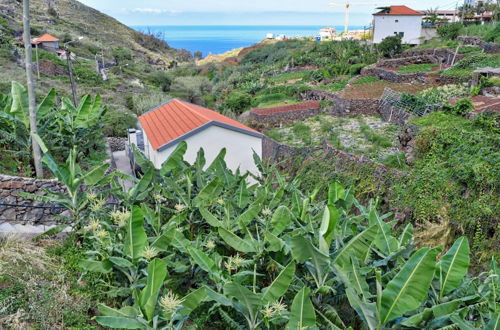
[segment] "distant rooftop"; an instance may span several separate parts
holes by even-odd
[[[400,16],[405,15],[412,16],[420,16],[424,15],[424,13],[412,9],[406,6],[402,5],[398,5],[396,6],[392,6],[385,8],[378,12],[372,15],[382,16],[383,15],[395,15]]]
[[[52,42],[59,41],[59,39],[47,33],[37,38],[34,38],[33,41],[35,43],[48,42]]]

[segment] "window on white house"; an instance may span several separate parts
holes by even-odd
[[[399,32],[399,35],[400,37],[404,37],[404,32]]]
[[[398,23],[400,21],[396,19],[395,22],[396,23]]]

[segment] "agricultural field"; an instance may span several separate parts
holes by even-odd
[[[343,118],[339,118],[328,115],[320,115],[315,117],[309,118],[280,128],[276,128],[266,132],[266,135],[278,141],[289,145],[298,146],[308,146],[321,145],[325,140],[337,148],[349,152],[366,156],[367,157],[382,162],[390,156],[395,155],[399,153],[398,144],[398,133],[400,130],[399,126],[387,123],[380,118],[372,116],[355,116]]]

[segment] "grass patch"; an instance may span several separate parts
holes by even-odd
[[[439,65],[432,63],[425,63],[423,64],[413,64],[400,67],[398,71],[399,73],[406,74],[422,72],[430,72]]]
[[[301,101],[294,100],[290,99],[287,99],[283,100],[277,100],[265,102],[258,104],[257,108],[269,108],[281,106],[297,104],[301,102]]]
[[[363,119],[364,118],[358,118],[358,121],[360,125],[360,130],[366,138],[369,141],[373,143],[373,145],[383,148],[388,148],[392,146],[392,143],[388,139],[381,135],[376,133],[375,132]]]
[[[268,78],[268,81],[275,84],[284,83],[288,81],[300,79],[303,79],[308,73],[308,71],[300,71],[296,72],[290,72],[282,74]]]
[[[380,79],[376,77],[370,76],[364,76],[351,83],[353,85],[359,85],[369,83],[376,82],[380,81]]]

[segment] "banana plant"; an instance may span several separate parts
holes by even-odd
[[[46,203],[49,203],[64,206],[71,214],[71,225],[77,230],[81,228],[82,223],[82,219],[81,215],[88,206],[89,200],[87,196],[87,192],[103,186],[112,180],[112,175],[104,175],[109,166],[108,164],[103,164],[92,169],[86,172],[82,171],[77,163],[76,156],[77,152],[75,147],[72,149],[65,163],[61,165],[57,163],[40,137],[36,135],[33,137],[37,139],[43,153],[42,161],[57,179],[64,185],[65,191],[64,193],[46,190],[47,195],[43,196],[25,193],[21,193],[23,197]],[[85,184],[86,190],[82,189]]]
[[[192,292],[180,299],[170,293],[159,299],[160,293],[167,274],[167,265],[166,261],[159,259],[154,259],[149,264],[147,269],[146,286],[140,291],[136,290],[134,297],[134,304],[131,306],[124,306],[120,309],[116,309],[100,304],[99,307],[100,316],[94,318],[101,325],[107,327],[121,329],[180,329],[188,316],[195,309],[205,300],[206,294],[205,288],[201,288]]]

